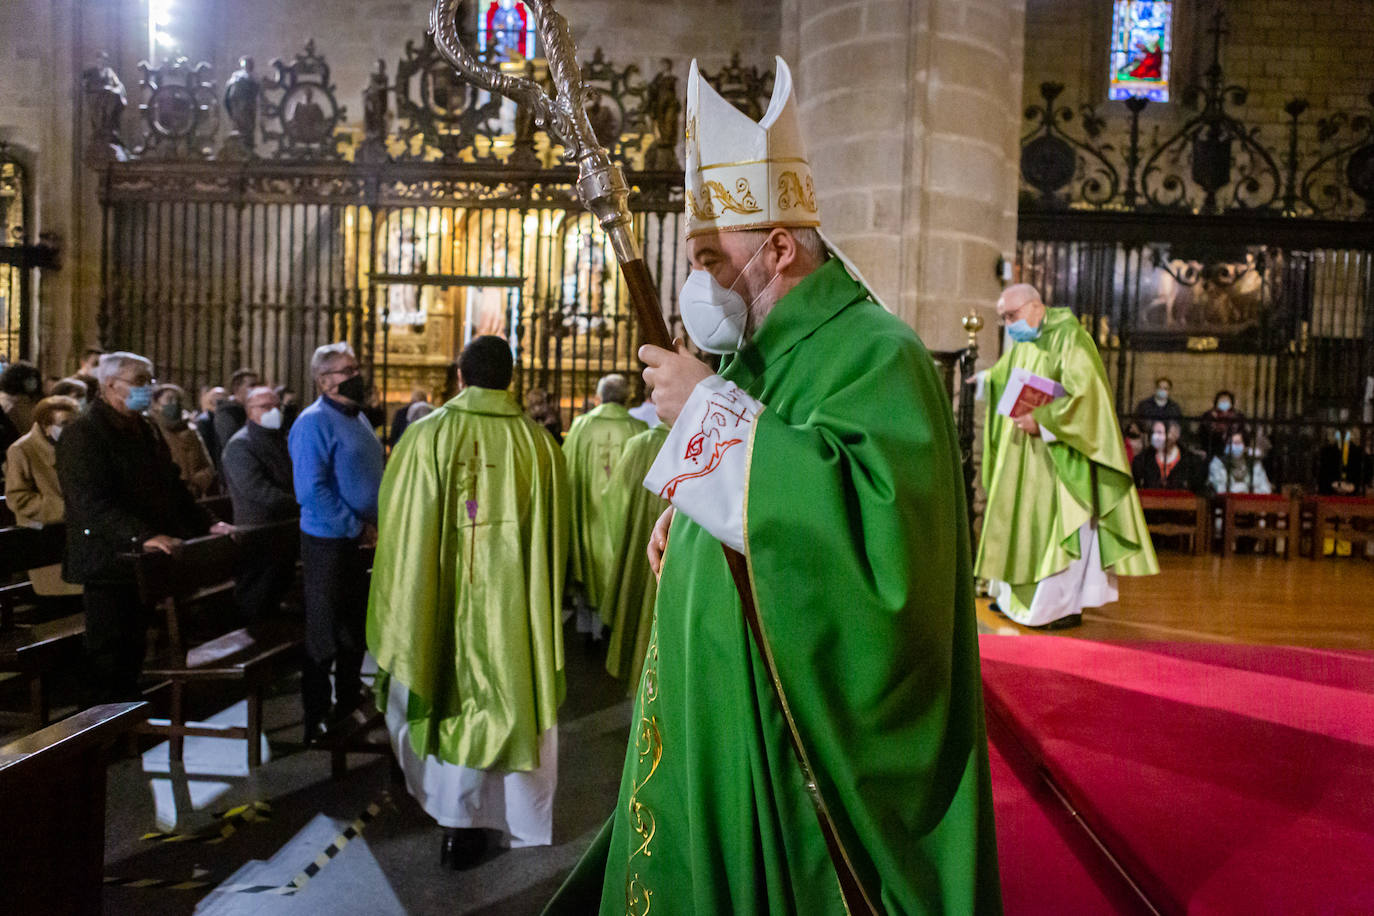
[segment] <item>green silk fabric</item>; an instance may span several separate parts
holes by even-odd
[[[601,872],[601,914],[843,913],[844,905],[803,769],[787,736],[795,727],[818,792],[847,857],[877,910],[892,913],[999,913],[1000,897],[962,476],[950,404],[930,357],[910,328],[875,304],[835,259],[808,275],[775,306],[752,341],[721,372],[764,403],[751,436],[745,524],[746,553],[760,620],[786,703],[785,712],[747,624],[720,543],[680,511],[674,519],[659,586],[655,625],[638,690],[618,805],[610,825],[548,912],[590,912],[587,877]]]
[[[654,524],[670,503],[643,486],[643,481],[668,436],[668,427],[661,423],[628,441],[606,487],[601,512],[609,553],[608,573],[602,588],[601,616],[610,629],[606,669],[615,678],[628,679],[631,689],[638,685],[652,627],[657,582],[649,566],[646,549]]]
[[[600,405],[574,420],[563,445],[572,492],[572,523],[573,527],[569,576],[583,586],[589,604],[599,608],[601,603],[601,585],[608,573],[610,546],[606,542],[599,517],[606,486],[625,444],[631,437],[648,429],[647,424],[631,416],[624,405],[609,403]]]
[[[986,390],[988,409],[984,432],[983,481],[988,497],[975,571],[979,577],[1030,586],[1067,568],[1080,554],[1078,530],[1093,517],[1097,518],[1102,564],[1120,575],[1151,575],[1158,572],[1158,565],[1134,485],[1104,368],[1093,341],[1068,308],[1048,308],[1035,341],[1014,344],[989,371]],[[997,405],[1016,366],[1061,383],[1067,395],[1031,412],[1038,424],[1058,438],[1053,442],[1021,432],[1009,418],[997,414]]]
[[[538,736],[553,725],[565,691],[561,619],[561,599],[569,536],[569,496],[562,454],[550,434],[527,418],[509,392],[470,387],[407,430],[388,462],[379,494],[380,523],[367,618],[367,642],[380,670],[408,686],[410,733],[415,754],[473,768],[529,771],[539,767]]]

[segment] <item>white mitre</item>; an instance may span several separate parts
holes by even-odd
[[[762,120],[756,123],[724,98],[701,76],[696,59],[692,61],[687,82],[685,182],[688,238],[710,231],[726,231],[781,227],[820,227],[811,169],[804,145],[790,70],[782,57],[777,57],[772,100]]]

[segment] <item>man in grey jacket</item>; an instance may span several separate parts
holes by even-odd
[[[244,560],[236,581],[236,600],[245,621],[250,623],[272,615],[293,582],[298,546],[294,525],[282,531],[262,530],[266,526],[297,519],[298,511],[293,485],[292,466],[283,429],[282,413],[278,397],[270,387],[254,387],[245,394],[246,424],[231,437],[223,451],[223,474],[228,487]]]

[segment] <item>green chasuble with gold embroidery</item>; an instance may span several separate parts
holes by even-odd
[[[1134,484],[1108,386],[1108,379],[1093,341],[1068,308],[1048,308],[1035,341],[1015,343],[989,371],[986,393],[988,411],[984,434],[983,481],[988,497],[976,567],[976,575],[1025,587],[1066,569],[1079,555],[1079,529],[1094,516],[1097,520],[1102,566],[1122,575],[1152,575],[1159,569]],[[1022,433],[1009,418],[997,414],[997,405],[1016,366],[1062,384],[1066,395],[1033,411],[1032,416],[1055,440]]]
[[[669,502],[643,487],[643,481],[668,436],[669,427],[660,423],[654,427],[633,437],[628,441],[607,485],[601,510],[601,517],[609,549],[606,579],[603,583],[601,613],[604,621],[610,628],[606,669],[615,678],[628,678],[632,690],[638,683],[651,630],[657,583],[648,562],[646,550],[653,527]]]
[[[601,914],[839,914],[845,910],[804,772],[788,740],[795,729],[842,849],[878,912],[969,914],[1000,913],[1000,895],[973,600],[971,556],[959,452],[949,401],[929,354],[909,327],[874,303],[837,260],[827,261],[780,300],[750,343],[720,373],[766,405],[751,432],[744,536],[758,612],[786,708],[780,704],[741,607],[720,543],[680,511],[675,515],[659,584],[655,626],[637,696],[619,799],[612,821],[549,909],[553,913],[588,912],[585,880],[599,872]]]
[[[565,691],[561,621],[561,600],[569,534],[567,484],[562,453],[549,433],[526,417],[510,392],[470,387],[408,429],[388,461],[379,496],[379,538],[373,570],[367,620],[367,644],[381,671],[409,688],[410,735],[415,753],[471,768],[528,771],[539,767],[538,736],[553,725]],[[376,696],[387,697],[385,682]]]
[[[574,420],[563,444],[572,492],[572,511],[573,537],[569,575],[582,585],[590,605],[599,608],[601,601],[600,588],[609,563],[607,556],[610,549],[598,520],[606,485],[626,442],[633,436],[648,429],[647,424],[631,416],[624,405],[607,402]]]

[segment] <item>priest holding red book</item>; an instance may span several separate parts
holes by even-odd
[[[1005,289],[997,304],[998,316],[1013,341],[987,376],[988,417],[984,433],[983,480],[988,500],[974,574],[990,581],[998,610],[1025,626],[1057,628],[1080,624],[1083,609],[1117,601],[1116,575],[1155,575],[1158,566],[1123,446],[1106,374],[1093,340],[1068,308],[1047,308],[1032,285],[1020,284]]]

